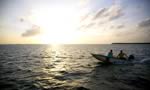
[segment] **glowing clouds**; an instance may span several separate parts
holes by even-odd
[[[38,7],[31,10],[32,12],[27,20],[30,25],[36,25],[36,27],[32,27],[32,28],[26,31],[21,35],[24,37],[29,37],[38,35],[38,37],[36,38],[40,39],[38,40],[43,42],[41,43],[72,43],[74,39],[78,37],[76,30],[79,25],[80,19],[79,9],[78,11],[77,8],[69,7],[63,6],[65,7],[60,6],[56,6],[49,8],[51,7],[41,6],[43,7]],[[24,20],[22,19],[19,21],[23,22]]]
[[[24,37],[29,37],[33,36],[38,35],[41,33],[40,28],[41,27],[36,26],[32,26],[32,28],[30,29],[25,31],[22,35]]]

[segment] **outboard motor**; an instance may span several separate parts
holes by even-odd
[[[131,54],[130,56],[129,54],[128,60],[134,60],[135,58],[133,54]]]

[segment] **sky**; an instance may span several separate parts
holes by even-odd
[[[0,0],[0,44],[108,44],[116,42],[150,42],[150,14],[149,10],[150,6],[150,0]]]

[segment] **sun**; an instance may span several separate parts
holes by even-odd
[[[30,17],[30,22],[38,26],[42,29],[42,33],[39,37],[39,39],[42,43],[53,44],[58,44],[69,43],[73,42],[73,41],[78,35],[77,36],[77,31],[76,29],[78,28],[80,20],[80,16],[77,9],[69,7],[69,8],[62,6],[64,7],[47,7],[37,8],[32,10],[32,15]]]

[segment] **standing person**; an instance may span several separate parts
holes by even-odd
[[[117,56],[117,58],[126,60],[128,58],[127,54],[122,51],[124,50],[120,50],[120,52]]]

